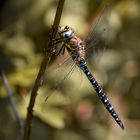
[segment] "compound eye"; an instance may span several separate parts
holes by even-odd
[[[66,38],[69,38],[69,34],[64,34],[65,39]]]

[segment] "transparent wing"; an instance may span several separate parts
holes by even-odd
[[[91,25],[90,31],[85,40],[84,40],[86,48],[85,46],[85,48],[86,54],[89,58],[91,54],[92,55],[98,53],[101,49],[105,48],[106,41],[104,40],[103,36],[108,33],[105,31],[107,31],[106,24],[107,26],[106,20],[106,16],[108,9],[106,5],[99,14],[99,15],[96,20],[95,25],[94,23],[92,27]],[[51,88],[55,89],[59,89],[61,87],[65,80],[69,78],[72,74],[74,70],[76,64],[75,63],[72,59],[71,56],[67,55],[69,54],[65,52],[65,55],[61,54],[59,55],[57,60],[54,63],[56,64],[52,66],[50,70],[52,72],[52,76],[48,81],[51,81],[55,84],[53,84],[50,82],[49,83],[51,87]],[[48,79],[50,76],[49,72],[47,73],[48,77],[47,75]]]
[[[88,34],[84,40],[85,44],[85,48],[86,54],[89,54],[86,56],[90,57],[91,53],[93,55],[97,53],[98,53],[98,51],[104,50],[108,44],[108,41],[104,38],[107,36],[109,28],[108,29],[109,25],[108,17],[110,13],[110,9],[109,5],[105,5],[99,12],[98,17],[97,16],[95,21],[95,18],[92,23],[91,21],[91,27],[89,28],[89,32]]]

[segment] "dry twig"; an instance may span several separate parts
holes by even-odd
[[[14,98],[9,84],[6,76],[4,72],[2,71],[0,71],[2,81],[6,89],[8,96],[9,101],[13,110],[16,117],[16,119],[18,124],[19,132],[19,136],[21,140],[23,136],[23,129],[24,131],[23,126],[23,121],[21,119],[17,110],[16,104]]]
[[[53,47],[48,48],[50,47],[48,46],[51,46],[51,39],[47,47],[47,49],[49,48],[50,55],[46,54],[45,55],[42,61],[39,72],[35,81],[35,83],[32,90],[30,99],[27,111],[27,116],[25,121],[24,134],[23,140],[29,140],[31,131],[31,124],[33,116],[33,109],[37,95],[37,92],[42,82],[42,78],[49,63],[52,55],[53,49]],[[59,1],[55,17],[54,22],[52,27],[52,31],[51,36],[53,38],[55,38],[59,24],[62,13],[63,8],[65,0],[59,0]]]

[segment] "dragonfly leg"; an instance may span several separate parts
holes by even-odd
[[[46,50],[44,51],[52,55],[59,56],[57,55],[61,54],[56,52],[56,45],[62,42],[63,41],[62,38],[58,37],[60,38],[52,38],[51,34],[50,37],[50,41],[51,41],[49,45],[49,48]],[[50,48],[53,47],[53,51],[50,51]],[[62,51],[61,49],[60,53],[61,51]],[[62,46],[62,48],[63,48],[63,47]]]
[[[51,39],[50,47],[54,46],[62,42],[63,40],[61,38],[57,38],[55,39]]]
[[[60,49],[58,53],[55,55],[58,56],[63,50],[63,55],[65,52],[65,45],[63,44]]]

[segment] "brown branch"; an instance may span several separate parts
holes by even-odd
[[[50,54],[48,55],[46,54],[43,59],[41,64],[39,72],[36,79],[32,90],[30,99],[27,111],[27,116],[25,122],[24,131],[24,135],[23,140],[29,140],[31,131],[31,124],[33,116],[33,109],[37,95],[37,92],[39,88],[40,87],[42,82],[42,78],[49,63],[52,55],[53,49],[53,47],[52,47],[48,47],[51,46],[51,39],[47,47],[48,48],[49,48],[49,50]],[[54,22],[52,27],[52,31],[51,36],[53,38],[56,36],[57,30],[59,26],[60,20],[62,13],[62,12],[64,5],[65,0],[59,0],[59,1],[55,17]]]

